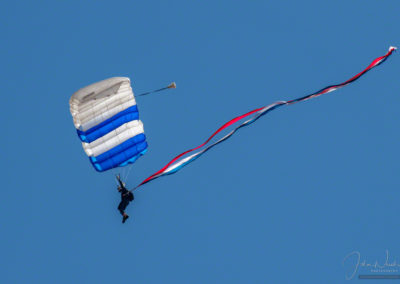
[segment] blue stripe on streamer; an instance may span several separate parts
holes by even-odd
[[[90,159],[91,162],[95,168],[98,172],[102,172],[119,166],[124,166],[130,163],[134,163],[138,158],[146,152],[148,146],[146,141],[144,141],[136,144],[122,152],[119,153],[113,156],[108,159],[101,162],[94,162]]]
[[[131,138],[103,153],[95,157],[90,157],[91,162],[94,163],[100,163],[108,159],[109,159],[118,154],[125,151],[130,148],[146,140],[146,136],[142,133]]]
[[[135,120],[139,120],[139,115],[138,110],[136,104],[116,114],[110,118],[91,128],[85,131],[80,131],[82,130],[77,129],[78,136],[79,136],[82,142],[90,143],[112,131],[119,127],[125,123]]]

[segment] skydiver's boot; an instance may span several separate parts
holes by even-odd
[[[123,216],[122,223],[126,223],[124,222],[130,217],[125,213]]]

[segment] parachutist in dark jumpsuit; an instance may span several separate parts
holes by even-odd
[[[125,212],[125,210],[129,203],[134,200],[134,196],[132,192],[126,189],[125,185],[121,180],[119,175],[117,175],[117,179],[119,183],[118,190],[121,194],[121,201],[118,206],[118,209],[122,216],[123,216],[122,223],[126,223],[125,222],[129,217]]]

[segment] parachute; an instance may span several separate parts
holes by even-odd
[[[99,172],[101,172],[118,167],[122,167],[133,163],[146,152],[148,146],[144,132],[143,124],[139,119],[139,114],[134,95],[131,86],[129,77],[113,77],[87,86],[79,90],[72,95],[69,102],[70,106],[70,110],[78,136],[82,142],[83,148],[94,168]]]

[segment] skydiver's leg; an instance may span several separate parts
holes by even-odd
[[[118,209],[121,215],[123,216],[127,213],[124,212],[128,204],[126,202],[122,201],[121,201],[118,206]]]
[[[128,214],[125,213],[125,210],[129,203],[130,202],[126,200],[122,200],[119,205],[118,208],[118,209],[123,217],[122,222],[122,223],[126,223],[124,222],[129,218]]]

